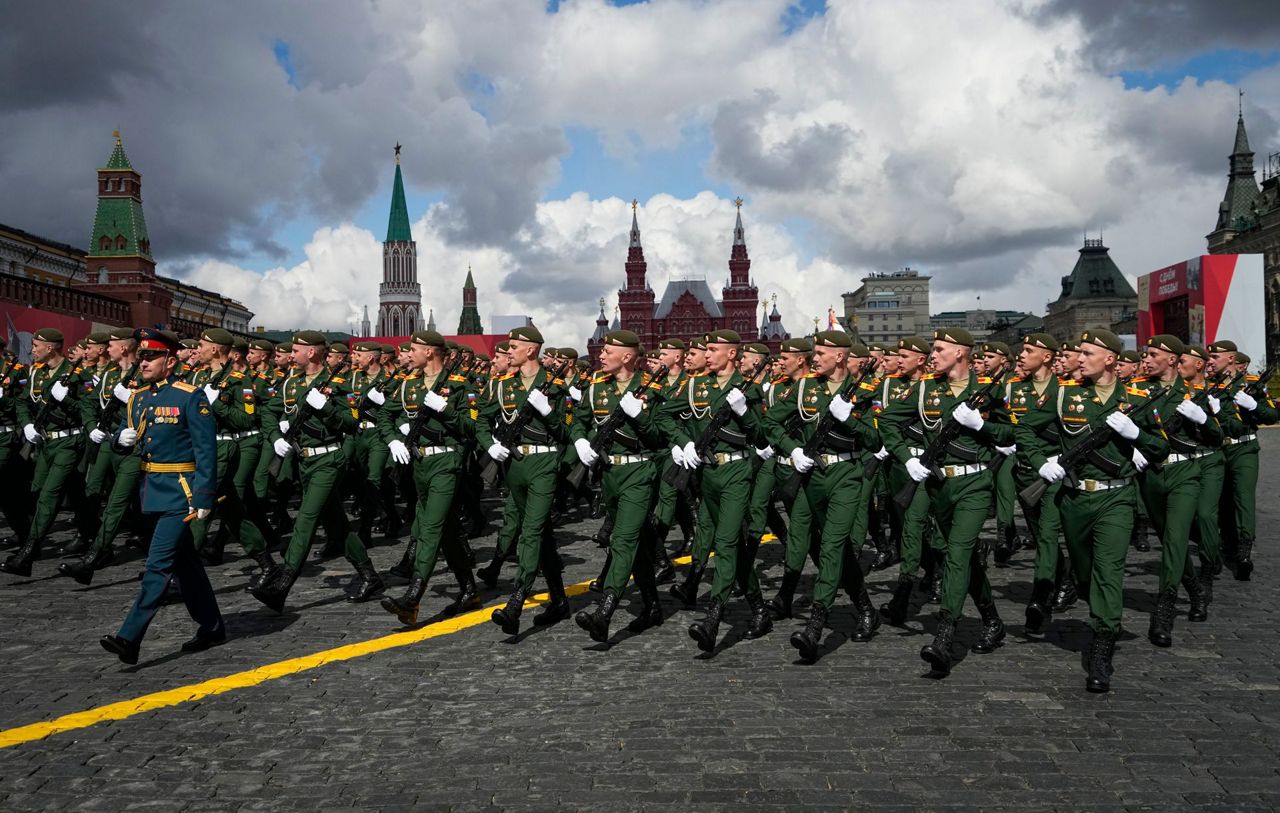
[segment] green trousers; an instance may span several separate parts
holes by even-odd
[[[68,482],[75,473],[82,450],[82,439],[80,435],[44,441],[38,445],[35,457],[35,467],[31,482],[31,486],[35,507],[30,526],[30,538],[43,539],[48,535],[56,518]]]
[[[345,457],[340,449],[329,453],[297,461],[302,488],[301,502],[284,558],[285,564],[296,573],[300,571],[313,544],[317,527],[322,525],[328,540],[344,539],[345,557],[353,564],[362,564],[370,560],[367,551],[356,533],[352,531],[340,501],[340,488],[345,470]]]
[[[930,524],[934,523],[931,492],[926,486],[917,487],[912,500],[905,510],[900,507],[895,498],[898,493],[910,480],[904,465],[886,461],[890,511],[899,515],[902,529],[900,577],[915,578],[921,566],[926,535],[934,549],[940,553],[945,549],[942,534],[927,534]]]
[[[861,590],[863,581],[861,569],[856,558],[857,546],[849,541],[860,516],[865,520],[867,491],[861,461],[856,460],[832,463],[824,471],[815,467],[808,476],[802,495],[797,496],[797,513],[808,512],[819,539],[818,575],[814,585],[813,602],[828,608],[832,606],[843,578],[851,590]]]
[[[995,475],[994,483],[997,526],[1005,526],[1012,525],[1014,521],[1017,491],[1015,474],[1016,462],[1009,457],[1002,457],[994,469]]]
[[[798,573],[802,571],[806,557],[810,558],[816,568],[820,565],[819,537],[813,522],[813,513],[801,488],[797,493],[796,499],[791,506],[786,506],[788,525],[784,549],[784,567],[786,571]],[[779,463],[776,470],[776,482],[780,486],[790,478],[794,469],[789,465]]]
[[[746,537],[758,543],[765,532],[768,522],[768,512],[773,499],[773,493],[776,482],[776,461],[772,459],[762,462],[753,478],[746,522]]]
[[[1179,587],[1186,565],[1190,562],[1189,539],[1199,503],[1200,481],[1200,461],[1196,459],[1175,463],[1166,463],[1158,472],[1148,469],[1140,479],[1139,488],[1151,522],[1161,541],[1161,559],[1159,585],[1159,592]]]
[[[30,522],[30,514],[28,496],[24,489],[9,487],[0,489],[0,508],[10,529],[19,540],[26,540]],[[0,433],[0,481],[7,483],[17,483],[28,481],[28,464],[20,458],[18,453],[17,434],[13,431]]]
[[[1062,487],[1055,496],[1078,590],[1087,597],[1092,628],[1098,632],[1119,633],[1121,629],[1125,564],[1138,498],[1134,486],[1127,487],[1091,493]]]
[[[989,512],[993,496],[993,474],[988,468],[978,473],[941,480],[930,478],[926,483],[933,514],[942,537],[945,554],[945,568],[943,573],[941,611],[956,619],[961,617],[966,595],[971,596],[978,607],[992,604],[992,592],[977,547],[977,541]]]
[[[1198,460],[1201,469],[1200,488],[1192,534],[1198,544],[1200,562],[1215,573],[1222,567],[1221,538],[1219,528],[1219,512],[1226,467],[1224,454],[1220,449]]]
[[[355,478],[355,494],[360,506],[360,533],[365,539],[371,534],[375,520],[379,513],[379,507],[391,517],[395,504],[389,499],[392,492],[388,478],[389,447],[371,430],[367,429],[347,437],[343,448],[348,460],[349,476]],[[461,452],[450,453],[457,459],[454,463],[455,470],[460,466]],[[417,478],[415,465],[415,483]]]
[[[1224,462],[1224,477],[1220,500],[1219,525],[1223,541],[1234,547],[1243,536],[1253,540],[1256,535],[1256,494],[1259,464],[1259,446],[1256,440],[1227,446],[1223,450]]]
[[[240,542],[247,555],[253,556],[266,550],[266,542],[261,530],[253,520],[248,517],[244,501],[235,486],[235,478],[239,468],[240,443],[236,440],[218,440],[217,445],[217,493],[222,502],[217,505],[215,513],[230,536]],[[208,539],[210,520],[191,520],[192,543],[197,551],[202,550]]]
[[[420,458],[411,462],[417,497],[417,506],[411,533],[412,539],[417,543],[413,574],[426,582],[434,572],[439,553],[443,550],[448,566],[462,583],[471,569],[461,543],[462,528],[454,507],[461,464],[461,452],[453,451]]]
[[[653,532],[653,526],[649,521],[652,506],[656,498],[657,466],[653,460],[618,466],[609,466],[604,472],[601,486],[606,512],[615,517],[610,543],[610,557],[602,588],[621,596],[632,572],[653,574],[653,544],[649,537]]]
[[[141,459],[137,454],[119,455],[109,449],[103,449],[99,457],[100,462],[109,455],[112,459],[111,464],[113,471],[110,481],[110,489],[103,506],[101,522],[94,539],[93,552],[103,551],[111,547],[125,519],[133,507],[141,480]]]
[[[1039,581],[1055,581],[1066,563],[1061,551],[1059,539],[1062,523],[1057,498],[1061,483],[1051,484],[1034,506],[1023,503],[1022,508],[1028,529],[1035,543],[1034,580]],[[1010,463],[1005,466],[1013,470],[1015,494],[1041,479],[1037,471]]]
[[[509,491],[509,501],[514,503],[514,510],[519,517],[516,550],[518,562],[515,586],[531,587],[538,569],[559,573],[564,569],[551,534],[545,532],[554,499],[560,456],[558,452],[545,452],[511,460],[508,467],[506,481]]]
[[[701,478],[702,498],[699,506],[698,525],[698,537],[705,533],[707,556],[712,549],[716,552],[717,560],[710,595],[711,600],[727,602],[733,584],[737,580],[747,596],[759,592],[759,583],[753,568],[747,567],[740,574],[739,567],[740,540],[743,535],[743,521],[747,514],[752,482],[752,464],[748,458],[726,462],[704,470]],[[754,557],[743,557],[745,563]],[[707,561],[704,557],[695,561]]]

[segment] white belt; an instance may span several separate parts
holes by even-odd
[[[1104,491],[1119,488],[1123,488],[1129,484],[1131,480],[1127,479],[1117,479],[1103,480],[1087,479],[1079,480],[1076,486],[1076,490],[1088,492]]]
[[[360,430],[364,430],[374,428],[376,424],[371,421],[362,421],[357,424],[357,428]]]
[[[52,440],[75,436],[81,433],[81,429],[68,429],[49,432],[45,434],[46,439]]]
[[[1198,459],[1207,455],[1210,452],[1200,451],[1186,454],[1178,453],[1170,454],[1164,461],[1165,464],[1178,463]]]
[[[959,465],[946,465],[938,467],[942,473],[943,477],[948,479],[958,477],[976,474],[987,470],[987,465],[979,463]]]
[[[521,455],[526,455],[546,453],[554,453],[559,451],[559,448],[555,446],[533,445],[519,445],[515,447]]]
[[[919,457],[923,455],[925,451],[923,448],[909,447],[908,446],[908,450],[913,457]]]
[[[234,441],[249,437],[255,436],[259,434],[259,430],[246,430],[246,431],[227,433],[221,433],[216,435],[216,440],[221,441]]]
[[[322,455],[342,449],[341,444],[334,444],[325,446],[308,448],[306,447],[302,448],[301,455],[304,458],[308,458]]]
[[[634,454],[632,455],[608,455],[604,457],[610,464],[615,466],[632,464],[649,461],[653,458],[648,454]]]
[[[1257,440],[1257,433],[1244,435],[1238,438],[1224,438],[1223,443],[1225,445],[1234,445]],[[0,427],[0,432],[1,432],[13,427]]]
[[[855,458],[855,454],[851,452],[831,454],[819,454],[817,459],[824,467],[839,462],[851,461]]]
[[[426,457],[455,451],[455,447],[447,446],[418,446],[417,450],[420,456]]]
[[[18,426],[12,425],[6,425],[4,426],[0,426],[0,434],[11,432],[16,430]]]
[[[710,456],[718,466],[730,462],[746,459],[748,453],[744,452],[735,452],[733,453],[716,453]]]

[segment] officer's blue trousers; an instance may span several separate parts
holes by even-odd
[[[120,628],[118,636],[132,642],[140,642],[156,612],[162,604],[170,579],[175,577],[179,580],[183,600],[190,615],[204,633],[214,633],[222,628],[223,622],[210,582],[193,545],[190,523],[184,522],[186,512],[160,514],[149,549],[140,594]]]

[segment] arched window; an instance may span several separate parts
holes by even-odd
[[[125,250],[127,243],[125,237],[122,235],[117,235],[116,240],[116,250]]]
[[[100,250],[105,251],[111,249],[112,245],[111,238],[104,234],[100,239],[99,246]]]

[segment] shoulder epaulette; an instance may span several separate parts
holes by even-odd
[[[1129,383],[1134,384],[1141,383],[1149,381],[1149,376],[1135,376],[1134,378],[1130,379]]]
[[[345,379],[341,377],[335,377],[337,376],[329,378],[329,383],[334,384],[338,384],[345,383]]]
[[[513,372],[509,372],[497,378],[496,380],[501,381],[505,381],[514,378],[517,374]]]
[[[879,388],[875,384],[871,384],[864,382],[859,385],[860,389],[867,391],[875,391]]]
[[[229,373],[229,377],[235,379],[241,379],[245,378],[245,374],[242,372],[233,370],[233,371]]]
[[[1069,378],[1059,378],[1057,383],[1061,386],[1082,386],[1082,381]]]
[[[921,376],[921,380],[937,380],[939,376],[935,373],[928,373]]]
[[[1250,375],[1246,375],[1246,381],[1256,381],[1260,380],[1260,376],[1256,375],[1248,374]]]
[[[1125,389],[1126,394],[1145,397],[1149,394],[1144,390],[1140,388],[1131,386],[1126,386]]]
[[[992,383],[993,379],[989,377],[985,376],[978,376],[978,384],[988,384]]]
[[[817,373],[811,372],[807,372],[803,377],[807,379],[812,379],[818,377]]]
[[[1024,382],[1028,380],[1025,376],[1017,375],[1007,380],[1007,383],[1011,384]]]
[[[84,372],[84,368],[80,366],[76,366],[73,371],[73,373],[78,374]]]
[[[607,382],[611,376],[607,373],[599,373],[591,379],[591,384],[597,384]]]
[[[172,385],[174,388],[185,392],[192,393],[196,392],[197,388],[196,386],[183,381],[175,381]]]
[[[465,382],[469,380],[465,376],[459,375],[454,374],[449,377],[448,381],[459,382]]]
[[[1200,390],[1205,390],[1205,384],[1190,384],[1189,387],[1193,389]]]

